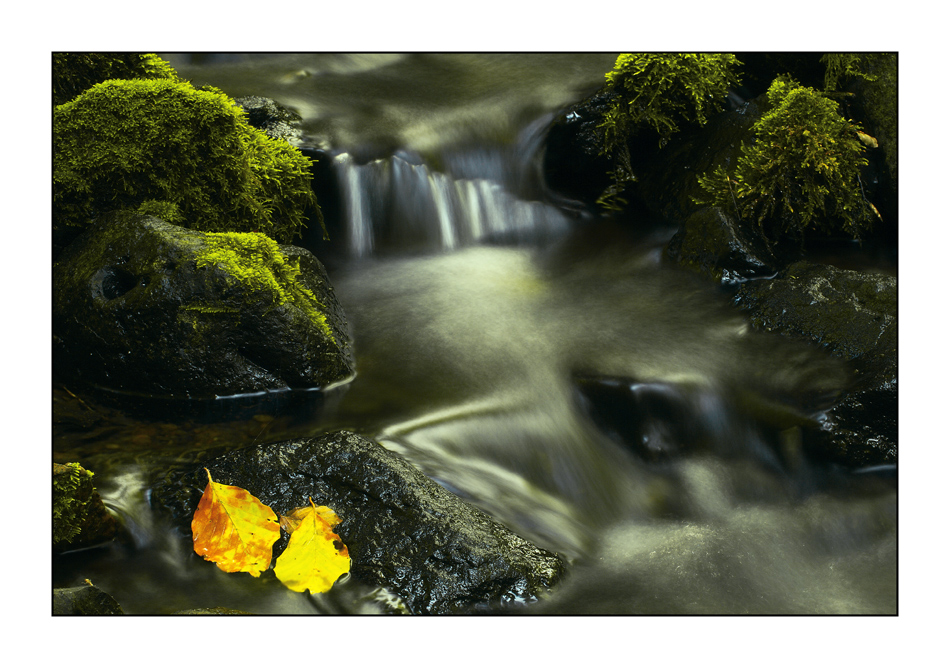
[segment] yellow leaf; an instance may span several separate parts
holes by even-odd
[[[341,575],[349,572],[351,562],[347,549],[338,535],[330,529],[341,521],[332,510],[324,506],[316,507],[311,498],[310,505],[296,509],[288,515],[281,518],[281,524],[291,535],[287,547],[277,560],[274,570],[276,576],[292,591],[302,592],[309,589],[311,593],[321,593],[329,590]]]
[[[195,552],[207,560],[215,563],[224,572],[247,572],[256,578],[270,566],[273,545],[280,533],[277,517],[273,511],[244,489],[213,482],[210,471],[206,470],[209,482],[200,500],[192,522],[192,528]]]

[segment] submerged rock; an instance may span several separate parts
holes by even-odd
[[[293,246],[281,246],[261,233],[203,233],[175,226],[150,216],[119,214],[103,218],[66,250],[54,266],[53,293],[54,373],[67,380],[119,392],[181,398],[202,398],[290,388],[319,388],[350,378],[353,368],[345,318],[321,263],[309,252]]]
[[[750,313],[753,324],[757,327],[821,345],[838,357],[849,360],[856,370],[856,376],[848,392],[823,418],[823,437],[814,446],[833,459],[856,465],[895,463],[897,451],[897,278],[889,275],[840,269],[831,266],[799,262],[791,265],[772,280],[748,282],[739,287],[735,300],[736,304]]]
[[[412,613],[450,613],[534,599],[558,581],[564,568],[559,557],[522,539],[478,509],[466,503],[418,471],[413,465],[376,443],[344,430],[317,438],[300,439],[237,450],[207,462],[183,476],[158,485],[152,494],[182,521],[190,521],[208,477],[202,467],[208,467],[216,481],[245,488],[279,513],[285,513],[313,498],[314,502],[331,507],[342,520],[335,530],[347,546],[352,562],[352,575],[396,593]]]

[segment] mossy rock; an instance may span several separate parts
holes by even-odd
[[[768,244],[778,244],[784,239],[803,239],[806,234],[843,234],[856,239],[867,233],[880,218],[878,211],[867,198],[862,183],[862,170],[868,163],[860,126],[844,118],[837,103],[820,92],[786,77],[777,77],[767,93],[767,105],[753,127],[754,141],[744,145],[737,160],[731,165],[721,164],[701,175],[698,181],[706,193],[695,198],[697,203],[733,208],[739,217]]]
[[[640,178],[640,170],[633,164],[639,151],[631,147],[631,140],[644,137],[661,147],[684,128],[702,126],[723,108],[729,87],[738,83],[738,68],[742,65],[733,54],[654,53],[629,53],[618,56],[614,68],[606,74],[606,91],[613,96],[598,126],[603,138],[602,152],[613,159],[614,169],[610,174],[614,181],[598,201],[606,209],[621,210],[627,204],[623,191]]]
[[[311,186],[310,160],[283,139],[273,139],[248,124],[244,111],[222,92],[212,88],[195,89],[191,84],[164,79],[105,80],[70,101],[54,108],[53,205],[54,248],[63,248],[97,217],[112,210],[128,210],[156,215],[181,226],[207,232],[261,232],[284,244],[300,234],[308,216],[319,212]]]
[[[187,229],[141,214],[122,213],[104,217],[66,250],[54,266],[53,289],[54,374],[68,382],[103,388],[119,393],[177,398],[206,398],[289,388],[319,388],[348,379],[354,371],[345,319],[322,265],[310,252],[293,246],[281,246],[261,233],[205,233]]]
[[[64,465],[53,463],[53,549],[58,552],[85,547],[110,540],[118,533],[118,522],[106,509],[92,482],[93,474],[77,463],[71,463]]]

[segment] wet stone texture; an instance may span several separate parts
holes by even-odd
[[[298,439],[234,451],[207,462],[184,475],[172,474],[153,489],[153,496],[184,525],[190,521],[208,478],[202,467],[208,467],[215,481],[245,488],[281,515],[307,503],[308,498],[333,509],[342,520],[335,530],[349,549],[354,577],[385,588],[400,597],[408,609],[415,614],[466,612],[496,609],[515,602],[533,600],[560,580],[564,566],[559,556],[534,546],[431,480],[405,460],[376,443],[344,430],[317,438]],[[275,558],[287,543],[283,538],[275,546]]]
[[[822,434],[811,447],[833,460],[852,465],[894,464],[897,456],[897,278],[885,274],[852,271],[799,261],[789,266],[773,280],[748,282],[741,285],[735,297],[736,304],[748,311],[755,327],[819,344],[838,357],[849,360],[855,369],[855,378],[848,392],[824,416]]]
[[[53,272],[53,372],[61,381],[124,393],[181,398],[205,398],[271,390],[319,388],[349,378],[353,370],[346,320],[321,263],[307,251],[291,246],[278,246],[285,262],[300,265],[293,289],[304,288],[312,294],[304,303],[279,300],[265,281],[251,282],[238,274],[261,273],[262,261],[251,255],[230,267],[197,263],[210,235],[178,227],[149,216],[117,215],[102,218],[60,255]],[[275,274],[272,283],[287,279]]]
[[[53,595],[52,614],[57,615],[91,615],[96,616],[125,614],[116,600],[87,580],[86,584],[76,587],[53,589]]]

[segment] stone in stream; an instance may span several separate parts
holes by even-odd
[[[101,218],[57,259],[53,275],[54,373],[66,382],[99,387],[115,392],[177,398],[204,398],[291,388],[321,388],[348,379],[354,373],[345,316],[321,263],[309,252],[293,246],[279,245],[261,233],[203,233],[172,225],[154,217],[135,214],[117,214]]]
[[[91,615],[95,616],[124,614],[123,610],[114,598],[94,585],[87,579],[85,584],[80,586],[67,588],[57,588],[53,590],[53,602],[52,611],[53,615]]]
[[[855,367],[856,376],[847,393],[822,419],[822,434],[811,447],[831,459],[853,465],[894,464],[897,456],[897,278],[885,274],[853,271],[799,261],[789,266],[773,280],[748,282],[741,285],[735,297],[736,305],[749,312],[754,327],[821,345],[836,356],[848,360]]]
[[[216,482],[245,488],[280,515],[307,503],[308,498],[334,510],[343,521],[334,529],[347,546],[352,562],[352,576],[387,589],[400,597],[412,613],[446,613],[488,610],[507,603],[533,600],[558,582],[564,567],[558,555],[536,547],[431,480],[405,460],[376,443],[351,432],[341,431],[314,438],[298,439],[234,451],[207,462],[183,476],[171,475],[153,490],[154,497],[184,523],[190,521],[207,481],[206,466]],[[275,557],[287,542],[284,538],[275,545]]]

